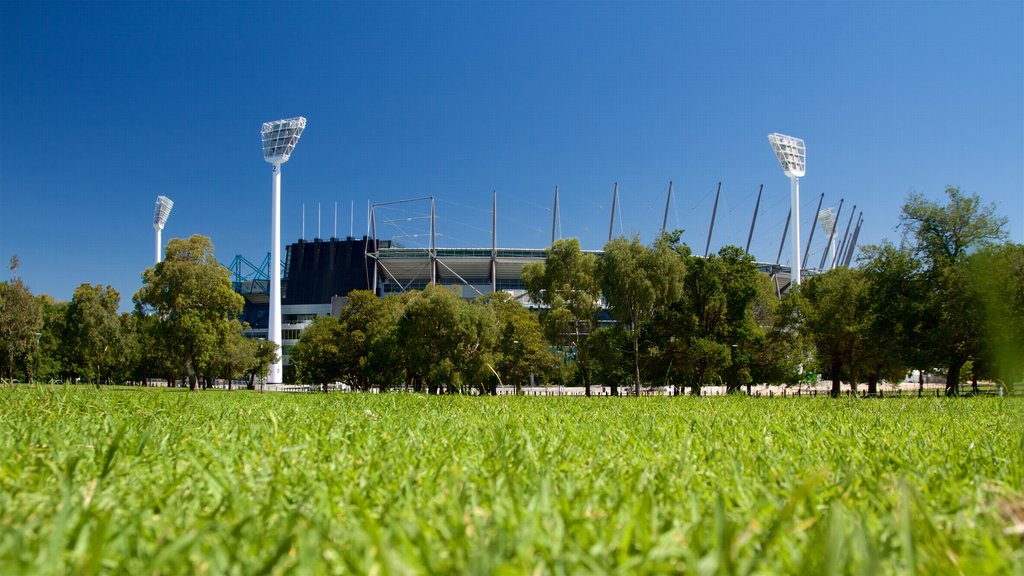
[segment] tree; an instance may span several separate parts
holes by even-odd
[[[75,291],[67,311],[68,316],[67,323],[73,355],[79,363],[87,368],[87,373],[98,389],[103,378],[103,368],[113,356],[119,338],[120,324],[117,312],[120,302],[120,294],[109,285],[105,287],[83,283]]]
[[[933,356],[929,340],[918,337],[925,322],[923,314],[928,297],[927,288],[921,263],[909,249],[897,247],[887,241],[879,245],[864,246],[859,262],[867,283],[870,320],[867,326],[867,340],[873,343],[865,352],[861,361],[867,381],[869,394],[877,394],[877,383],[881,380],[899,381],[911,366],[924,370],[932,364]]]
[[[70,347],[66,345],[66,319],[69,303],[54,300],[51,296],[43,294],[37,297],[43,321],[39,341],[39,346],[33,357],[33,376],[43,382],[59,379],[63,380],[68,375],[70,362],[67,358],[67,353]]]
[[[197,375],[222,340],[224,332],[238,329],[237,319],[243,307],[243,297],[232,290],[229,272],[214,258],[214,247],[209,238],[197,234],[187,239],[171,239],[166,248],[164,261],[145,271],[143,275],[143,286],[133,297],[138,309],[157,315],[157,334],[160,342],[182,368],[189,378],[190,389],[196,390]]]
[[[339,317],[341,332],[341,377],[355,387],[368,390],[375,384],[383,390],[401,380],[401,364],[395,360],[402,356],[393,342],[398,319],[404,306],[401,299],[396,297],[378,298],[372,291],[358,290],[348,293],[346,306],[341,311]]]
[[[582,252],[578,239],[559,239],[547,249],[545,263],[529,263],[523,269],[522,278],[532,301],[542,304],[541,320],[546,326],[551,343],[563,347],[563,351],[576,350],[575,359],[588,396],[591,383],[588,354],[582,340],[594,329],[596,315],[600,310],[600,286],[596,272],[596,255]]]
[[[298,381],[319,386],[326,392],[327,384],[341,379],[343,370],[342,365],[343,350],[342,349],[344,332],[338,319],[333,317],[318,317],[304,330],[299,341],[291,350],[291,359],[295,369]]]
[[[544,340],[542,328],[537,317],[527,309],[517,300],[506,292],[495,292],[479,298],[480,303],[490,309],[497,323],[497,338],[495,348],[495,362],[494,367],[497,373],[502,375],[504,384],[513,384],[517,394],[521,393],[521,384],[532,375],[541,376],[550,373],[554,367],[555,359]],[[490,393],[497,392],[492,386]]]
[[[9,382],[13,383],[15,362],[31,354],[38,345],[38,337],[43,324],[42,310],[38,301],[18,277],[9,281],[0,283],[0,347],[7,361],[7,372]],[[12,260],[12,270],[17,269],[16,255]]]
[[[976,293],[984,313],[984,349],[975,362],[975,376],[994,378],[1007,385],[1024,381],[1024,321],[1024,244],[1005,243],[1001,245],[987,247],[970,256],[968,266],[969,276],[975,280],[977,288]]]
[[[472,305],[447,288],[432,285],[411,297],[397,326],[398,343],[405,357],[409,375],[425,383],[433,394],[444,388],[449,392],[465,391],[465,385],[480,384],[490,373],[487,365],[493,365],[490,355],[496,336],[495,320],[486,308]]]
[[[649,326],[658,312],[663,310],[680,296],[684,271],[682,259],[671,247],[667,236],[662,235],[651,247],[643,246],[637,236],[628,240],[622,237],[616,238],[606,244],[603,256],[598,261],[598,274],[603,295],[610,305],[612,317],[625,324],[631,339],[632,377],[635,395],[640,395],[641,377],[641,335]]]
[[[924,260],[926,279],[930,288],[929,302],[930,314],[935,320],[935,325],[921,327],[934,333],[933,347],[947,367],[946,395],[958,395],[961,368],[979,349],[978,325],[975,321],[978,310],[971,302],[972,280],[965,268],[968,254],[1005,238],[1007,218],[996,215],[994,204],[983,206],[977,194],[963,194],[958,187],[947,186],[945,192],[948,199],[945,204],[934,203],[918,193],[911,194],[901,211],[900,225],[905,231],[905,239],[915,254]]]
[[[798,290],[803,304],[801,310],[803,318],[801,329],[815,347],[819,361],[828,369],[832,380],[831,396],[839,396],[843,372],[848,370],[850,381],[855,388],[857,380],[857,369],[856,362],[865,347],[874,346],[866,340],[870,320],[867,283],[859,269],[837,268],[820,275],[810,277]]]
[[[258,378],[265,378],[269,371],[270,365],[279,360],[279,346],[275,343],[268,340],[257,340],[254,350],[254,364],[247,370],[249,382],[248,387],[250,390],[255,389],[255,380]]]

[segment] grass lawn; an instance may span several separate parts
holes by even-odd
[[[0,388],[0,573],[256,574],[269,573],[500,573],[889,574],[1024,574],[1024,398],[922,399],[591,398],[431,397],[403,394],[264,394],[245,392],[23,386]]]

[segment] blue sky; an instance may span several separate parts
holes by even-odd
[[[0,3],[0,257],[20,256],[19,274],[33,291],[68,300],[81,282],[110,284],[120,292],[125,310],[153,256],[153,209],[156,196],[167,195],[176,203],[162,238],[210,235],[220,261],[229,262],[237,253],[259,263],[270,249],[271,170],[262,160],[259,131],[263,121],[302,115],[310,122],[290,162],[283,166],[282,240],[289,244],[301,236],[303,204],[307,240],[316,237],[319,202],[321,237],[334,235],[334,205],[338,205],[338,236],[366,233],[366,204],[430,195],[436,197],[440,246],[490,246],[491,190],[498,191],[498,244],[509,247],[545,247],[550,241],[552,192],[560,186],[560,237],[578,236],[585,248],[600,248],[607,239],[613,184],[619,182],[621,211],[614,230],[652,240],[661,224],[669,180],[675,183],[668,227],[685,229],[684,241],[703,252],[717,182],[723,191],[711,247],[745,243],[759,184],[766,186],[751,250],[759,260],[775,262],[789,201],[789,186],[768,144],[767,133],[781,132],[802,137],[808,146],[807,175],[801,180],[803,244],[821,192],[828,207],[846,199],[842,227],[852,203],[865,213],[860,244],[899,239],[898,213],[910,190],[940,201],[947,183],[980,195],[1008,217],[1011,241],[1024,242],[1024,8],[1020,2],[863,2],[269,3]],[[380,212],[380,236],[404,235],[409,246],[421,242],[422,220],[425,204]],[[819,260],[826,238],[818,229],[810,262]]]

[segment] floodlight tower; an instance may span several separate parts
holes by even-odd
[[[269,366],[268,383],[278,384],[283,382],[283,365],[281,352],[282,338],[281,326],[282,322],[281,312],[280,267],[280,181],[281,165],[287,162],[306,125],[306,120],[303,116],[263,123],[261,132],[265,161],[272,164],[273,179],[272,189],[272,239],[270,269],[270,292],[269,296],[270,312],[268,322],[268,340],[278,345],[279,351],[278,360]]]
[[[173,206],[173,202],[165,196],[161,195],[156,198],[156,203],[154,219],[155,241],[155,264],[162,262],[162,249],[161,234]]]
[[[804,141],[798,138],[777,133],[772,133],[768,138],[786,175],[791,181],[791,211],[792,219],[791,240],[792,250],[791,273],[791,283],[799,286],[801,282],[800,270],[801,262],[800,256],[799,209],[799,178],[805,176],[805,161],[806,151]]]

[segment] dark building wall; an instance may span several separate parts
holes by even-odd
[[[344,296],[353,290],[369,290],[372,280],[372,264],[366,256],[367,251],[374,252],[373,241],[365,237],[358,239],[354,238],[306,241],[302,240],[288,246],[286,250],[286,287],[283,291],[282,305],[311,304],[330,304],[332,296]]]

